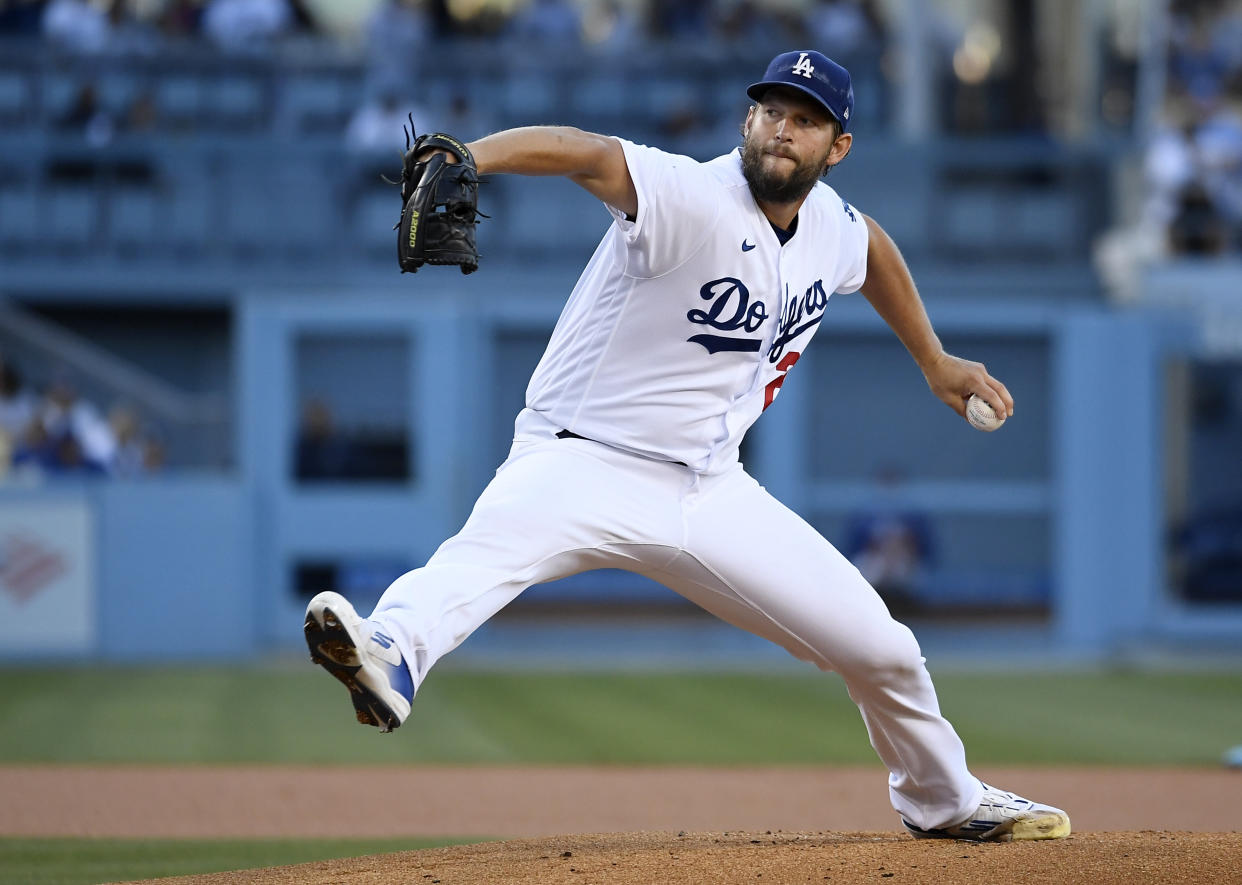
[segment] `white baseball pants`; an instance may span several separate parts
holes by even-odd
[[[933,686],[913,633],[892,618],[883,602],[854,566],[803,520],[766,492],[740,465],[719,475],[699,476],[683,466],[639,457],[590,440],[555,438],[519,439],[458,534],[444,543],[424,566],[399,577],[384,593],[371,617],[396,641],[410,668],[416,690],[433,664],[529,586],[595,568],[624,568],[662,583],[723,620],[779,644],[796,657],[840,674],[863,716],[873,746],[889,770],[890,795],[895,810],[915,825],[930,829],[960,822],[976,810],[983,790],[967,768],[962,741],[940,713]]]

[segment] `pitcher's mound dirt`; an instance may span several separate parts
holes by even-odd
[[[638,833],[563,837],[476,844],[268,869],[158,880],[192,885],[388,885],[395,882],[458,885],[493,883],[648,885],[659,883],[771,885],[775,883],[990,883],[1028,882],[1133,885],[1140,883],[1242,883],[1242,834],[1150,832],[1086,833],[1062,841],[980,844],[957,841],[916,841],[894,833]]]

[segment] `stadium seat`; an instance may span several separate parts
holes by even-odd
[[[323,74],[311,74],[303,76],[285,78],[280,86],[277,115],[288,132],[295,134],[314,134],[338,136],[343,133],[356,106],[353,93],[338,78]]]
[[[495,232],[489,229],[485,233],[489,240],[516,257],[527,257],[555,253],[561,255],[580,249],[585,258],[609,224],[609,217],[598,201],[565,179],[545,178],[525,178],[513,176],[505,179],[503,201],[506,209],[497,216],[500,225]]]
[[[31,81],[29,76],[19,71],[0,71],[0,124],[10,131],[32,123]]]
[[[74,72],[62,71],[44,73],[39,82],[39,101],[44,123],[52,123],[65,117],[72,108],[85,82],[82,76]]]
[[[109,72],[99,78],[96,84],[100,109],[119,119],[125,118],[142,89],[141,79],[134,75],[124,72]]]
[[[156,193],[150,188],[125,187],[114,189],[109,195],[107,203],[109,237],[112,242],[123,247],[144,249],[150,246],[157,227],[162,221],[157,202]]]
[[[98,191],[93,187],[85,184],[80,186],[68,186],[54,185],[49,187],[44,194],[45,220],[44,238],[49,242],[61,245],[83,245],[96,242],[101,238]]]
[[[0,246],[25,244],[38,239],[37,209],[39,204],[31,182],[18,180],[0,180]]]
[[[395,261],[396,235],[392,228],[398,217],[397,210],[399,200],[395,197],[392,189],[373,188],[363,191],[354,202],[348,225],[352,235],[351,240],[363,251],[369,253],[392,253]]]
[[[1074,249],[1084,236],[1078,216],[1075,197],[1063,189],[1045,192],[1027,193],[1014,201],[1007,226],[1016,244],[1032,249],[1060,252]]]
[[[528,123],[541,122],[550,122],[565,111],[563,104],[557,100],[556,83],[550,81],[548,77],[540,73],[516,74],[502,81],[503,85],[499,105],[516,120],[521,119]]]
[[[219,127],[233,130],[254,128],[260,125],[266,117],[269,103],[262,82],[256,78],[232,76],[208,85],[207,90],[211,102],[206,114]]]
[[[948,248],[992,249],[996,247],[1003,233],[1001,222],[1001,202],[994,190],[963,189],[940,200],[938,211],[937,237]]]
[[[157,117],[161,125],[166,128],[179,129],[199,128],[203,122],[201,117],[203,82],[196,76],[169,76],[161,79],[156,87],[155,98]]]

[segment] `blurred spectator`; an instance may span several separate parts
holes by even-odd
[[[1242,80],[1231,94],[1226,94],[1215,107],[1207,111],[1195,134],[1195,141],[1201,166],[1204,187],[1228,224],[1236,231],[1242,231]]]
[[[308,3],[308,0],[287,0],[290,13],[290,25],[288,30],[295,33],[313,34],[318,31],[318,22],[313,10],[314,6],[313,1]]]
[[[583,22],[583,39],[591,46],[603,52],[618,53],[629,51],[635,48],[643,39],[641,24],[630,7],[618,0],[603,0],[588,7]]]
[[[402,429],[363,428],[343,430],[338,426],[328,403],[320,397],[312,397],[303,404],[294,457],[295,478],[302,481],[404,481],[411,477],[409,446]]]
[[[102,52],[107,45],[110,27],[106,10],[102,3],[93,3],[86,0],[50,0],[44,10],[41,25],[44,38],[60,48],[73,52],[91,54]]]
[[[364,29],[367,63],[369,68],[368,79],[374,84],[412,83],[418,51],[430,41],[433,28],[432,22],[421,0],[383,0],[367,20]]]
[[[92,83],[85,83],[79,89],[72,104],[68,107],[63,115],[54,121],[54,125],[61,130],[75,132],[83,136],[90,146],[101,147],[111,142],[116,130],[116,122],[111,114],[100,106],[96,89]]]
[[[100,476],[106,474],[106,468],[100,460],[88,454],[78,438],[72,432],[64,431],[50,440],[50,459],[45,463],[50,474],[66,476]]]
[[[671,151],[692,155],[700,151],[705,143],[714,143],[722,140],[726,141],[737,138],[737,124],[734,118],[713,114],[699,101],[685,100],[672,106],[656,122],[661,137]]]
[[[1182,575],[1181,586],[1182,595],[1189,600],[1209,602],[1242,602],[1242,507],[1209,511],[1196,515],[1176,530],[1172,538],[1174,554],[1180,559]]]
[[[735,45],[744,44],[757,52],[780,51],[776,48],[788,39],[784,22],[772,11],[759,5],[752,0],[731,0],[714,4],[711,13],[712,33],[718,40]]]
[[[71,449],[64,439],[70,437],[82,456],[82,461],[104,466],[110,463],[115,454],[116,444],[111,428],[96,406],[80,397],[74,385],[67,378],[59,377],[48,387],[38,420],[45,430],[47,439],[57,452],[70,453]]]
[[[1212,29],[1218,47],[1220,47],[1228,63],[1235,85],[1239,76],[1242,75],[1242,2],[1232,0],[1220,13]]]
[[[159,49],[159,37],[152,22],[134,15],[134,0],[112,0],[107,13],[108,34],[105,50],[110,54],[123,56],[146,55],[152,54]]]
[[[831,57],[844,55],[871,47],[882,40],[885,30],[883,21],[871,0],[818,0],[805,15],[804,27],[810,43]]]
[[[0,449],[10,454],[14,470],[39,475],[108,475],[132,477],[159,469],[163,462],[163,449],[156,440],[143,430],[137,411],[125,404],[113,406],[106,418],[94,404],[80,397],[72,383],[63,377],[55,379],[40,399],[23,386],[15,368],[8,362],[0,361]],[[2,466],[8,468],[7,456]]]
[[[167,453],[163,442],[158,438],[150,434],[146,434],[142,442],[143,448],[143,460],[144,472],[151,473],[161,471],[166,466]]]
[[[421,0],[384,0],[374,10],[365,25],[365,36],[368,54],[373,58],[379,55],[398,55],[412,51],[429,40],[432,29],[432,24]]]
[[[582,39],[582,19],[578,8],[568,0],[532,0],[511,19],[508,31],[509,35],[519,40],[543,44],[578,45]]]
[[[203,14],[202,23],[203,32],[217,47],[230,52],[245,52],[258,51],[267,47],[277,38],[289,32],[294,27],[294,16],[289,0],[210,0]]]
[[[403,127],[409,128],[409,115],[413,115],[414,124],[420,133],[435,131],[440,127],[433,125],[431,114],[408,101],[403,101],[396,87],[388,86],[381,89],[376,97],[360,106],[348,123],[344,136],[347,147],[357,153],[370,155],[382,154],[386,160],[404,151]]]
[[[397,87],[387,86],[379,90],[376,98],[360,107],[349,122],[344,135],[345,143],[353,152],[366,160],[380,159],[392,177],[394,161],[398,166],[405,147],[403,128],[408,130],[411,116],[417,135],[439,131],[452,133],[471,140],[490,132],[490,123],[484,116],[476,112],[468,94],[460,90],[447,97],[447,104],[433,108],[423,107],[403,98]],[[369,161],[367,165],[368,183],[371,177]]]
[[[449,37],[484,38],[499,35],[507,25],[507,17],[495,2],[457,2],[453,0],[427,0],[427,9],[436,37]]]
[[[1192,181],[1180,191],[1175,213],[1168,228],[1168,242],[1173,254],[1196,255],[1218,255],[1226,250],[1229,239],[1227,227],[1202,182]]]
[[[43,12],[41,22],[42,33],[47,41],[61,48],[74,53],[96,55],[105,53],[119,55],[151,54],[160,47],[154,20],[158,6],[140,5],[131,0],[50,0]],[[141,9],[145,13],[142,17],[136,14],[135,9]]]
[[[348,477],[352,472],[355,453],[348,439],[337,431],[331,410],[324,400],[313,398],[305,403],[302,410],[295,460],[295,476],[301,480],[314,480]]]
[[[158,25],[161,32],[166,38],[176,39],[193,37],[201,33],[203,12],[202,0],[169,0],[163,6],[158,17]]]
[[[492,132],[493,122],[485,115],[478,112],[472,102],[468,93],[460,89],[452,95],[445,113],[441,118],[444,132],[461,133],[471,141]]]
[[[137,476],[147,472],[149,465],[148,460],[149,450],[148,441],[142,436],[138,415],[132,408],[122,405],[112,407],[108,417],[108,423],[115,441],[115,449],[109,468],[115,476],[128,477]]]
[[[41,32],[44,8],[44,0],[0,0],[0,36],[11,35],[33,35]]]
[[[79,475],[102,475],[106,472],[102,463],[86,454],[79,441],[70,430],[62,428],[53,432],[41,422],[34,422],[16,448],[13,458],[14,469],[21,472],[31,472],[37,475],[56,476]]]
[[[25,434],[26,430],[34,423],[37,413],[37,400],[33,393],[25,385],[19,369],[10,359],[0,359],[0,433],[7,441],[10,447]]]
[[[1220,4],[1199,2],[1183,2],[1175,5],[1171,21],[1169,63],[1172,88],[1202,101],[1211,101],[1221,94],[1230,76],[1230,53],[1217,40],[1215,33]]]
[[[910,506],[901,496],[902,472],[891,466],[877,471],[876,481],[880,492],[867,510],[852,515],[847,523],[844,553],[891,608],[908,608],[917,603],[920,584],[933,558],[932,532],[927,517]]]
[[[153,91],[148,88],[143,88],[134,98],[126,112],[122,128],[129,132],[148,132],[154,129],[158,121],[158,108]]]
[[[1146,158],[1146,169],[1150,187],[1146,216],[1147,222],[1167,231],[1169,247],[1176,253],[1213,254],[1223,250],[1242,227],[1242,115],[1227,104],[1217,103],[1213,110],[1205,103],[1184,101],[1173,111],[1173,124],[1162,127],[1154,136]]]
[[[648,29],[651,36],[658,40],[663,39],[701,41],[709,31],[712,8],[712,0],[664,0],[664,2],[651,2],[648,8],[649,12]]]
[[[1144,159],[1145,197],[1140,217],[1129,227],[1108,232],[1095,247],[1096,265],[1112,298],[1127,301],[1139,295],[1142,272],[1147,265],[1173,255],[1211,256],[1242,248],[1242,91],[1210,102],[1196,101],[1185,95],[1172,98],[1151,137]]]

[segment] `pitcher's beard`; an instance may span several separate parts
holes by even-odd
[[[753,195],[757,200],[774,203],[790,203],[803,199],[815,185],[824,169],[825,157],[816,162],[799,163],[786,177],[764,166],[763,161],[764,154],[760,145],[748,139],[743,143],[742,156],[742,169]]]

